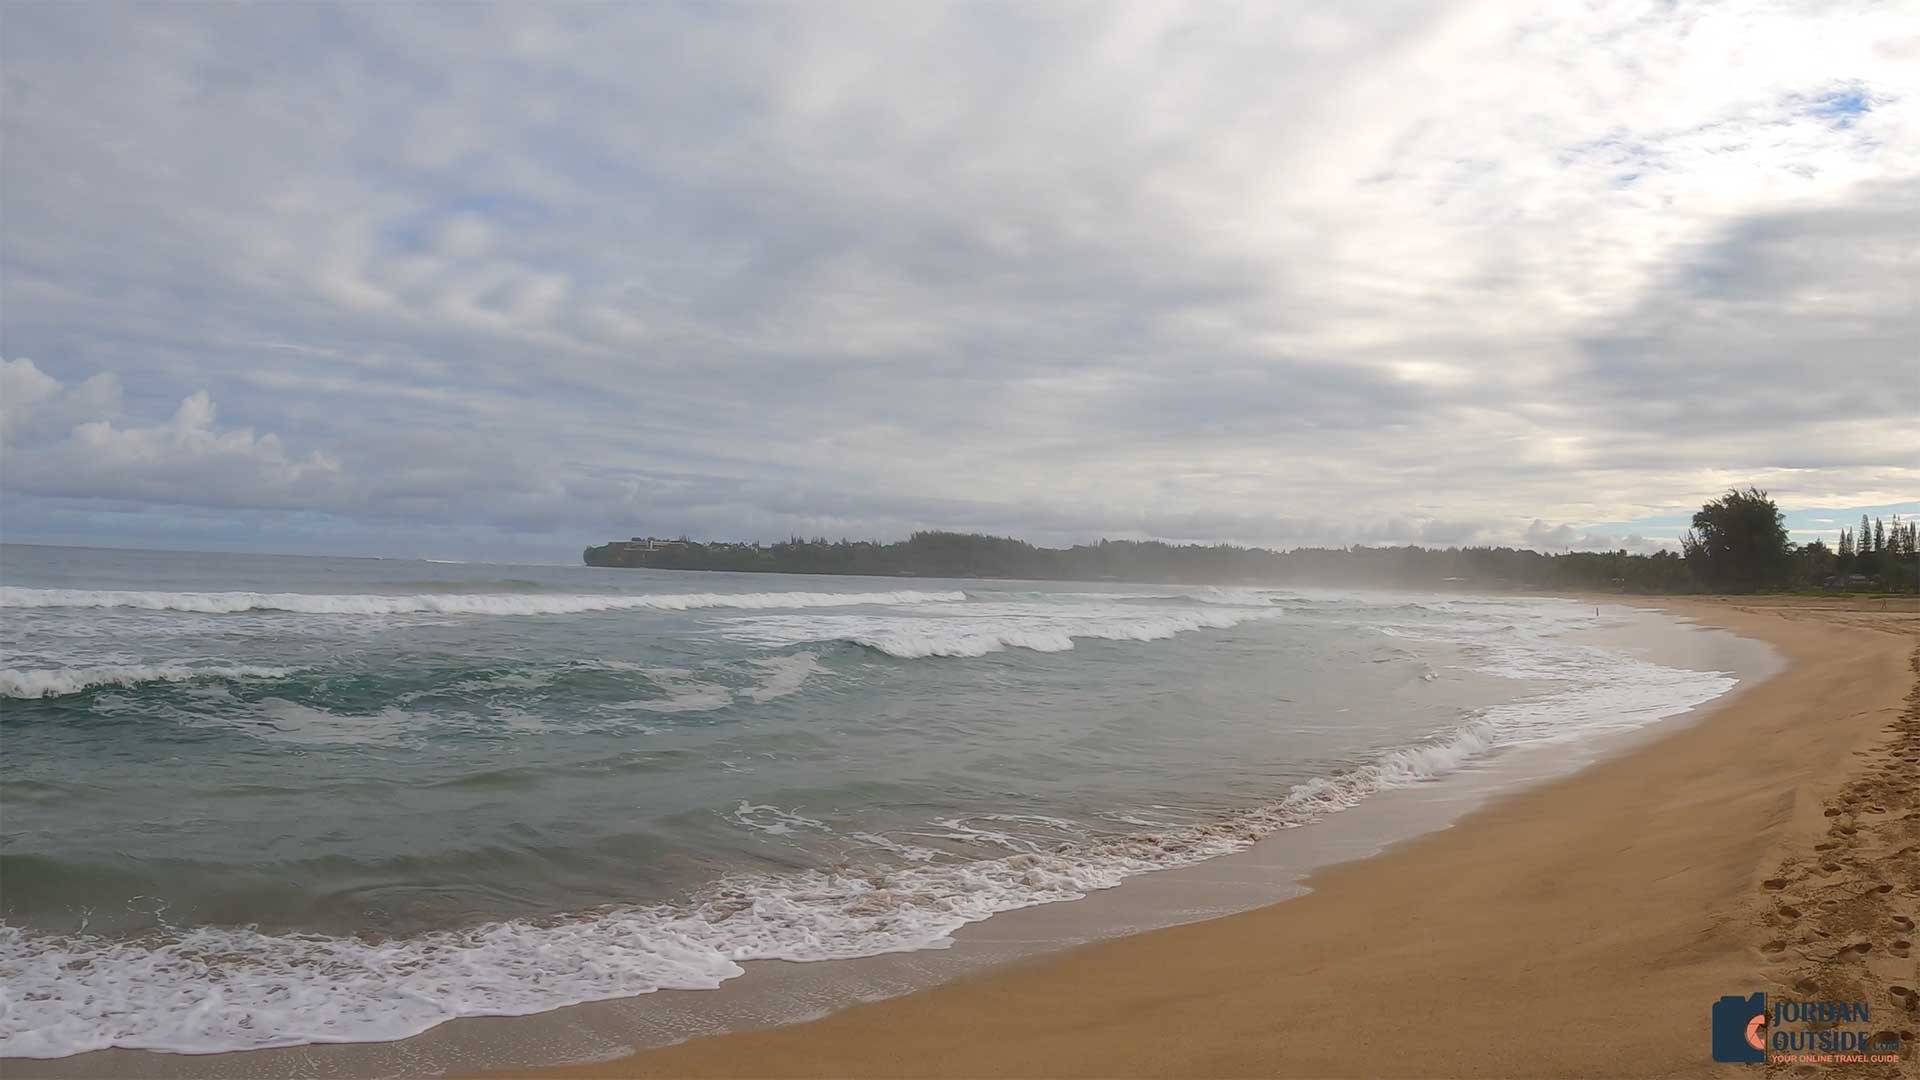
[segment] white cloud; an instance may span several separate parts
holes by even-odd
[[[30,359],[22,358],[13,360],[0,360],[0,438],[10,437],[31,414],[35,407],[60,391],[60,382],[42,373]]]
[[[1157,533],[1195,539],[1526,538],[1531,521],[1572,523],[1570,540],[1616,540],[1619,523],[1686,510],[1732,484],[1762,483],[1791,505],[1847,506],[1913,499],[1916,313],[1904,291],[1920,172],[1920,17],[1889,5],[1208,5],[812,6],[698,12],[647,7],[362,7],[290,10],[125,6],[107,21],[50,5],[11,12],[5,41],[4,350],[40,360],[8,378],[4,427],[15,461],[81,453],[75,413],[50,420],[43,384],[117,371],[132,421],[105,414],[71,481],[29,468],[34,496],[280,507],[298,503],[410,527],[654,528],[736,535],[974,525],[1037,534]],[[276,437],[174,410],[201,388]]]
[[[10,444],[50,433],[56,435],[85,420],[116,416],[120,410],[122,392],[119,380],[111,373],[98,373],[69,388],[42,371],[29,359],[0,360],[0,444]]]
[[[338,506],[342,491],[341,464],[316,452],[297,459],[289,455],[276,434],[257,434],[250,428],[218,428],[215,405],[206,391],[187,396],[166,422],[150,425],[118,425],[110,418],[83,419],[63,433],[8,452],[7,487],[28,494],[144,500],[167,504],[246,506]],[[25,360],[7,362],[7,429],[43,430],[64,418],[110,415],[117,407],[117,382],[111,374],[98,375],[67,389]],[[26,386],[28,393],[14,397],[15,386]]]

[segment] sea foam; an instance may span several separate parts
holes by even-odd
[[[256,611],[357,615],[436,614],[473,615],[559,615],[632,609],[674,611],[714,608],[757,609],[792,609],[882,605],[912,605],[963,602],[965,592],[903,590],[851,593],[803,592],[624,594],[436,594],[395,595],[234,592],[169,592],[32,588],[0,586],[0,608],[106,608],[222,614]]]
[[[206,1053],[318,1042],[385,1041],[412,1036],[455,1017],[521,1015],[664,989],[709,989],[741,974],[747,960],[823,961],[950,946],[954,930],[1005,911],[1083,898],[1139,874],[1181,866],[1244,849],[1268,834],[1319,819],[1385,787],[1428,779],[1493,744],[1477,727],[1423,749],[1407,750],[1343,777],[1301,785],[1274,803],[1212,822],[1124,836],[1091,836],[1066,819],[991,814],[977,820],[1047,827],[1047,843],[956,819],[935,823],[949,835],[989,840],[1011,852],[999,858],[964,859],[865,832],[847,838],[910,864],[727,876],[680,905],[623,906],[575,917],[508,921],[384,940],[202,926],[130,941],[82,935],[43,935],[0,925],[0,970],[8,976],[0,1022],[0,1056],[51,1058],[111,1047]],[[792,811],[742,802],[730,817],[737,825],[776,837],[830,826]]]
[[[741,974],[748,960],[812,961],[946,947],[957,929],[1003,911],[1076,899],[1139,875],[1240,851],[1274,832],[1315,822],[1386,790],[1428,782],[1513,746],[1582,738],[1676,714],[1725,692],[1735,681],[1727,674],[1676,669],[1563,639],[1570,620],[1550,610],[1535,617],[1497,606],[1483,616],[1437,600],[1397,611],[1377,627],[1390,636],[1463,645],[1475,669],[1536,685],[1526,700],[1494,706],[1458,726],[1383,752],[1364,765],[1294,785],[1267,802],[1202,821],[1160,825],[1138,817],[1137,831],[1117,835],[1063,818],[1012,813],[932,819],[919,831],[847,832],[845,840],[872,853],[829,868],[723,877],[672,903],[628,905],[383,939],[200,926],[129,938],[0,929],[0,1056],[51,1058],[114,1046],[199,1053],[308,1043],[397,1040],[459,1016],[523,1014],[668,988],[708,989]],[[1114,607],[1068,616],[1037,605],[969,605],[980,618],[943,620],[935,614],[744,615],[726,634],[775,643],[848,639],[899,655],[977,655],[1000,648],[1069,648],[1078,637],[1143,640],[1283,613],[1212,606],[1201,612]],[[729,819],[734,826],[776,844],[832,831],[833,813],[742,801]],[[770,692],[812,667],[810,656],[766,665]]]
[[[253,679],[276,679],[295,674],[297,669],[256,665],[162,663],[31,669],[0,668],[0,697],[32,699],[66,696],[102,687],[129,687],[158,682],[176,683],[204,680]]]
[[[200,927],[133,941],[85,935],[43,935],[0,925],[0,969],[7,977],[0,1017],[0,1056],[49,1058],[112,1047],[203,1053],[319,1042],[395,1040],[419,1033],[455,1017],[529,1014],[583,1002],[676,989],[714,988],[754,960],[818,961],[949,946],[955,930],[1003,911],[1082,898],[1142,873],[1183,866],[1242,850],[1278,831],[1312,823],[1382,791],[1435,779],[1511,744],[1536,741],[1561,725],[1580,731],[1607,710],[1627,710],[1605,724],[1642,723],[1689,708],[1724,691],[1733,681],[1721,673],[1670,671],[1653,692],[1604,687],[1607,659],[1639,669],[1642,661],[1597,651],[1578,666],[1580,687],[1528,703],[1494,709],[1446,734],[1388,752],[1362,767],[1296,785],[1272,802],[1203,822],[1102,837],[1061,818],[1008,814],[933,822],[937,836],[991,844],[1009,852],[1000,858],[966,859],[867,832],[847,838],[910,864],[724,877],[680,905],[623,906],[571,917],[509,921],[380,941],[306,934],[274,935],[248,928]],[[791,810],[742,802],[730,817],[738,826],[777,837],[831,826]],[[1014,826],[1044,827],[1044,840],[1011,831]],[[1546,677],[1516,663],[1513,677]]]
[[[882,615],[760,616],[740,619],[725,632],[729,638],[754,644],[780,646],[829,641],[847,641],[899,658],[977,657],[1007,649],[1058,652],[1072,650],[1076,639],[1148,642],[1204,629],[1226,629],[1251,621],[1283,617],[1281,610],[1216,607],[1155,610],[1119,604],[1077,611],[1043,603],[989,605],[976,602],[966,606],[965,617]]]

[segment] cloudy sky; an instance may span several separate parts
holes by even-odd
[[[4,9],[0,248],[0,535],[14,541],[563,560],[610,535],[897,537],[918,527],[976,529],[1058,543],[1107,535],[1270,544],[1401,542],[1604,546],[1668,542],[1697,504],[1733,484],[1771,488],[1803,539],[1872,511],[1920,512],[1920,9],[1902,4],[1119,4],[175,4],[10,3]]]

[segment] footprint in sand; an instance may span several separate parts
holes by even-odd
[[[1890,917],[1895,927],[1903,931],[1910,931],[1914,928],[1915,924],[1914,920],[1906,916],[1898,915]]]
[[[1889,950],[1894,956],[1905,957],[1909,955],[1912,945],[1911,941],[1903,940],[1893,942],[1889,947]]]

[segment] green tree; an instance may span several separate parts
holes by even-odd
[[[1813,584],[1820,584],[1837,569],[1837,556],[1822,540],[1817,539],[1802,547],[1796,554],[1799,565],[1795,575],[1796,579]]]
[[[1855,556],[1853,571],[1871,578],[1878,577],[1884,568],[1882,555],[1875,546],[1871,519],[1863,513],[1860,520],[1860,527],[1855,536]]]
[[[1750,486],[1745,492],[1735,489],[1704,505],[1692,518],[1692,529],[1682,538],[1685,556],[1697,579],[1714,590],[1728,592],[1748,592],[1773,586],[1785,578],[1791,552],[1782,514],[1766,492]]]

